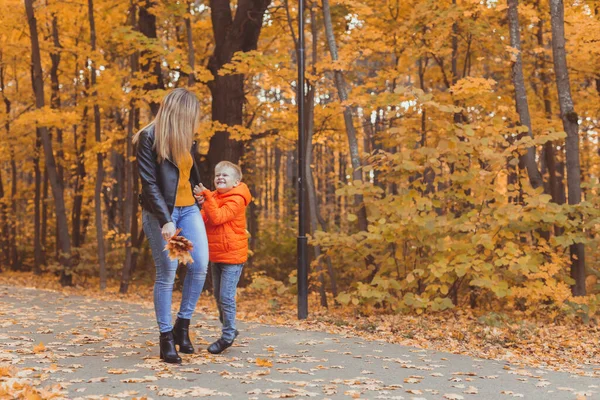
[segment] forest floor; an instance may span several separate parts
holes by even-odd
[[[440,314],[414,316],[398,315],[361,316],[347,307],[320,309],[311,298],[311,313],[306,321],[297,320],[291,296],[274,299],[242,291],[239,296],[240,336],[233,347],[220,356],[210,355],[204,348],[220,335],[214,302],[207,293],[202,296],[192,330],[198,353],[185,357],[182,367],[159,362],[155,320],[151,300],[152,287],[132,286],[128,295],[119,295],[114,285],[101,292],[94,281],[62,289],[53,275],[38,276],[4,272],[0,276],[0,399],[36,394],[43,398],[134,398],[225,396],[254,399],[304,397],[331,398],[431,399],[504,398],[512,397],[565,399],[600,398],[600,330],[594,320],[585,324],[574,319],[556,321],[528,319],[500,313],[484,313],[478,316],[460,309]]]

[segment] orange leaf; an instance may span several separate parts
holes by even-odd
[[[46,349],[43,343],[44,342],[39,342],[41,343],[33,348],[33,352],[37,354],[38,353],[40,353],[46,351]]]
[[[271,361],[267,359],[257,358],[256,361],[256,365],[262,367],[272,367],[272,365],[273,365]]]

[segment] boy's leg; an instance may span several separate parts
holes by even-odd
[[[191,255],[193,259],[193,263],[189,264],[183,287],[181,304],[177,317],[183,319],[191,319],[205,282],[208,264],[208,245],[206,232],[203,220],[196,205],[181,208],[181,216],[177,225],[181,230],[181,234],[193,243],[193,248]]]
[[[142,214],[142,221],[145,234],[148,238],[153,258],[155,263],[156,273],[154,288],[154,306],[158,325],[160,332],[170,332],[172,328],[171,308],[173,287],[177,268],[177,262],[169,259],[167,252],[162,251],[166,244],[161,232],[162,228],[157,218],[153,216],[150,212],[144,210]],[[172,216],[174,223],[177,216],[175,210]]]
[[[211,272],[213,287],[213,292],[216,302],[219,315],[219,319],[222,324],[223,322],[223,316],[220,301],[221,280],[222,266],[224,264],[212,262],[210,268],[211,268]]]
[[[235,300],[237,285],[239,281],[244,264],[222,264],[222,270],[220,280],[220,301],[223,318],[222,339],[228,342],[232,342],[236,336],[236,298]]]

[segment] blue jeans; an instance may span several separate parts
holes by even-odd
[[[177,228],[181,228],[180,234],[190,240],[193,244],[193,249],[191,253],[194,262],[187,265],[187,272],[184,282],[181,303],[177,317],[184,319],[191,319],[205,282],[208,264],[208,244],[206,232],[203,220],[197,205],[183,207],[175,207],[171,217]],[[154,287],[154,304],[156,316],[160,332],[168,332],[172,330],[172,322],[171,309],[173,288],[178,264],[178,260],[171,260],[168,256],[168,252],[164,250],[166,243],[161,234],[162,228],[157,218],[153,216],[151,212],[143,209],[142,216],[143,229],[148,238],[156,269],[156,275]]]
[[[237,285],[239,281],[244,264],[235,264],[211,263],[211,268],[214,291],[214,295],[216,300],[219,313],[219,318],[222,323],[222,338],[228,342],[232,342],[235,338],[236,324],[236,293]]]

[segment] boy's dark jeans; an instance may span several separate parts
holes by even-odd
[[[214,293],[219,312],[219,318],[222,323],[222,338],[228,342],[232,342],[235,338],[236,326],[236,293],[237,285],[239,281],[244,264],[235,264],[211,263],[211,268]]]

